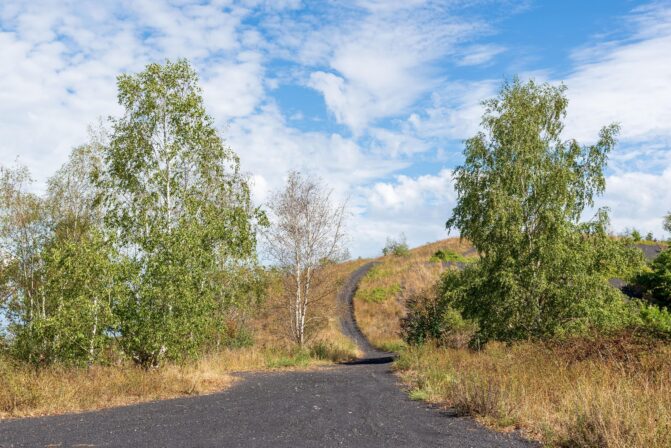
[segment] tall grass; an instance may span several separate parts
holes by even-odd
[[[492,342],[484,350],[477,352],[461,349],[438,348],[429,344],[404,350],[396,365],[402,377],[411,389],[411,395],[454,408],[462,414],[474,416],[486,424],[501,429],[522,429],[526,435],[552,446],[579,447],[634,447],[667,448],[671,446],[671,349],[669,345],[649,340],[638,341],[632,334],[620,338],[574,341],[554,346],[528,342],[508,346]]]
[[[373,345],[384,350],[395,351],[404,345],[400,335],[400,323],[405,314],[405,303],[408,297],[436,283],[443,269],[440,263],[431,261],[432,257],[439,249],[462,255],[472,249],[468,243],[457,238],[453,238],[426,245],[411,250],[408,256],[401,257],[390,255],[376,259],[380,264],[371,270],[360,282],[354,302],[355,316],[363,333]],[[476,255],[470,254],[467,260]]]

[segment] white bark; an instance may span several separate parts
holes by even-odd
[[[314,291],[315,283],[322,274],[324,261],[338,259],[343,251],[342,245],[344,238],[343,226],[345,205],[333,205],[330,192],[317,181],[302,178],[298,173],[291,173],[285,189],[274,195],[269,206],[274,221],[270,230],[264,234],[268,253],[283,270],[288,281],[286,294],[288,301],[290,320],[290,332],[295,342],[302,346],[306,343],[308,338],[306,327],[317,298]]]

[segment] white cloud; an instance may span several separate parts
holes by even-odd
[[[327,105],[339,123],[345,124],[356,134],[363,132],[369,124],[380,118],[394,116],[404,113],[424,95],[439,84],[441,80],[433,65],[438,59],[452,53],[457,43],[486,28],[483,24],[476,21],[459,20],[429,6],[393,14],[388,13],[400,6],[387,2],[366,2],[369,6],[370,14],[328,34],[331,48],[322,45],[322,50],[327,53],[324,57],[330,70],[315,70],[310,75],[308,85],[323,94]]]
[[[396,176],[393,182],[377,182],[370,187],[361,189],[366,199],[365,206],[366,212],[356,217],[355,221],[358,237],[354,246],[357,252],[372,256],[379,253],[387,237],[395,237],[402,233],[406,235],[409,244],[415,246],[447,237],[444,224],[456,202],[456,196],[453,188],[452,171],[448,169],[443,169],[435,175],[430,174],[413,177],[402,175]]]
[[[428,137],[436,137],[457,140],[467,139],[475,134],[478,130],[482,114],[484,110],[481,104],[482,100],[495,96],[501,81],[489,80],[468,82],[454,82],[445,84],[441,89],[433,93],[431,106],[419,113],[414,113],[410,115],[408,122],[415,130],[419,136]]]
[[[215,64],[207,71],[207,75],[202,84],[208,111],[221,120],[248,115],[254,111],[264,97],[263,77],[264,73],[261,55],[253,52],[243,52],[237,56],[238,61],[224,61]]]
[[[658,238],[664,235],[662,226],[663,216],[671,210],[671,164],[662,173],[658,174],[636,171],[613,175],[607,177],[607,193],[598,201],[598,205],[610,207],[611,213],[611,223],[614,231],[621,232],[628,228],[635,228],[644,233],[653,232]]]
[[[570,101],[568,114],[567,133],[581,140],[594,140],[600,128],[612,122],[619,122],[622,126],[622,138],[629,140],[638,140],[671,136],[671,59],[671,8],[660,6],[638,10],[631,19],[637,30],[629,39],[622,41],[607,41],[597,45],[581,49],[575,56],[578,65],[566,79]]]
[[[237,40],[252,38],[239,30],[241,20],[248,10],[217,0],[209,4],[174,4],[154,1],[132,2],[56,2],[46,0],[31,2],[7,2],[0,4],[0,54],[5,62],[0,68],[0,159],[8,162],[20,155],[20,161],[28,165],[41,183],[65,160],[71,148],[86,141],[87,126],[98,118],[118,114],[115,77],[122,72],[139,70],[148,62],[177,57],[189,57],[203,75],[208,104],[213,112],[223,119],[251,113],[263,95],[263,61],[259,54],[245,50]]]
[[[359,185],[387,175],[407,166],[407,162],[393,160],[366,152],[356,141],[343,137],[336,133],[330,134],[319,132],[303,132],[289,126],[277,106],[273,104],[267,104],[256,114],[231,121],[226,134],[228,142],[240,156],[245,170],[263,176],[268,187],[272,189],[280,187],[288,170],[298,170],[321,178],[335,189],[340,197],[344,198],[352,193],[352,189]]]
[[[489,44],[487,45],[474,45],[466,48],[462,57],[457,61],[457,65],[464,66],[482,65],[490,62],[498,55],[504,52],[506,48],[496,45]]]

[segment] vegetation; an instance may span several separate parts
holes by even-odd
[[[372,344],[386,351],[396,351],[406,344],[401,337],[401,322],[406,313],[406,303],[413,297],[422,293],[438,281],[443,270],[442,265],[435,263],[427,263],[427,259],[438,251],[462,254],[473,248],[465,241],[454,238],[409,250],[407,257],[382,257],[376,260],[379,264],[370,270],[360,283],[355,296],[354,305],[355,317],[364,334]],[[385,299],[376,301],[369,298],[381,293],[377,291],[385,291]]]
[[[667,248],[651,263],[651,269],[643,272],[636,277],[635,283],[643,288],[643,298],[653,303],[671,310],[671,249]]]
[[[458,204],[447,224],[472,243],[480,258],[460,271],[447,270],[433,287],[416,289],[403,298],[404,311],[400,313],[400,333],[408,345],[401,349],[396,365],[409,388],[411,397],[447,405],[464,415],[475,416],[484,423],[500,429],[522,428],[526,435],[552,446],[638,446],[665,447],[671,443],[671,400],[668,375],[671,332],[671,313],[662,307],[624,298],[619,290],[608,285],[609,278],[649,279],[647,294],[665,292],[668,258],[666,250],[646,273],[641,253],[634,250],[634,238],[611,238],[607,233],[607,213],[601,209],[590,223],[579,222],[584,211],[604,188],[603,170],[617,130],[614,125],[603,129],[597,144],[587,147],[559,140],[566,104],[563,88],[516,82],[505,85],[499,98],[485,102],[484,131],[466,142],[465,163],[455,171]],[[380,323],[357,318],[367,332]],[[390,316],[382,317],[389,328]]]
[[[278,327],[286,323],[285,314],[275,312],[287,277],[283,271],[263,268],[256,262],[256,233],[269,223],[263,211],[251,205],[248,180],[242,175],[237,155],[225,145],[204,108],[196,74],[185,60],[149,65],[140,73],[119,76],[117,85],[123,114],[106,127],[91,130],[91,142],[72,151],[68,162],[48,180],[46,193],[38,196],[26,167],[0,167],[0,326],[0,416],[15,416],[81,410],[219,389],[233,381],[227,372],[235,370],[282,368],[350,359],[356,355],[356,346],[338,332],[335,288],[357,264],[336,265],[339,251],[312,253],[320,263],[318,271],[330,279],[330,289],[313,282],[310,290],[322,298],[311,314],[322,323],[312,334],[313,343],[297,348]]]
[[[638,336],[633,332],[606,337],[569,339],[555,343],[521,342],[510,344],[491,342],[484,349],[477,351],[461,348],[438,347],[429,343],[402,350],[396,365],[412,396],[452,408],[460,414],[472,416],[488,426],[504,431],[521,429],[526,437],[542,441],[545,446],[578,447],[643,447],[660,448],[671,446],[671,391],[668,374],[671,367],[671,346],[658,340]]]
[[[530,338],[541,338],[587,331],[596,326],[618,326],[624,306],[621,294],[607,283],[612,274],[629,275],[642,265],[641,254],[620,241],[610,238],[607,233],[608,218],[605,210],[600,210],[591,222],[579,222],[585,207],[593,205],[593,198],[604,190],[605,183],[603,172],[608,153],[614,145],[618,128],[614,125],[602,128],[598,142],[591,146],[581,146],[574,140],[564,141],[561,136],[567,103],[564,88],[516,81],[504,85],[498,98],[486,101],[482,125],[484,130],[466,142],[465,163],[455,170],[455,186],[458,196],[457,205],[447,223],[448,229],[455,228],[473,244],[480,256],[479,261],[469,266],[460,278],[443,282],[442,299],[478,327],[473,343],[480,344],[492,339],[508,341]]]
[[[409,255],[409,247],[408,247],[405,235],[402,234],[398,240],[387,238],[386,244],[382,251],[384,256],[393,255],[393,256],[404,257]]]
[[[433,254],[429,261],[434,262],[449,262],[466,263],[471,262],[476,260],[474,258],[470,258],[447,249],[440,249]]]
[[[319,315],[312,312],[312,308],[319,305],[328,294],[333,286],[332,279],[325,274],[329,272],[326,268],[334,261],[341,261],[345,253],[343,245],[344,233],[344,204],[336,205],[332,203],[331,193],[319,182],[302,176],[297,171],[289,174],[285,189],[274,194],[269,206],[272,215],[273,225],[265,234],[269,254],[274,260],[281,271],[285,283],[284,294],[291,337],[302,348],[323,322]]]

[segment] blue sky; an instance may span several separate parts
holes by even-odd
[[[481,100],[495,95],[503,80],[516,76],[567,85],[570,102],[566,135],[587,144],[594,140],[600,127],[615,121],[622,125],[621,140],[609,164],[606,193],[597,204],[610,207],[614,232],[634,226],[662,237],[661,217],[671,206],[671,1],[499,1],[363,0],[341,1],[133,1],[36,1],[0,2],[0,163],[11,164],[17,158],[32,169],[38,189],[66,158],[72,146],[87,142],[87,126],[120,111],[116,104],[115,75],[140,70],[149,62],[186,56],[199,72],[208,109],[230,146],[241,156],[243,168],[253,180],[255,201],[263,203],[270,191],[282,185],[287,171],[294,168],[323,178],[341,199],[348,198],[351,214],[349,222],[352,255],[377,255],[387,237],[404,233],[412,246],[445,237],[444,224],[455,201],[450,171],[461,161],[462,141],[478,130]]]

